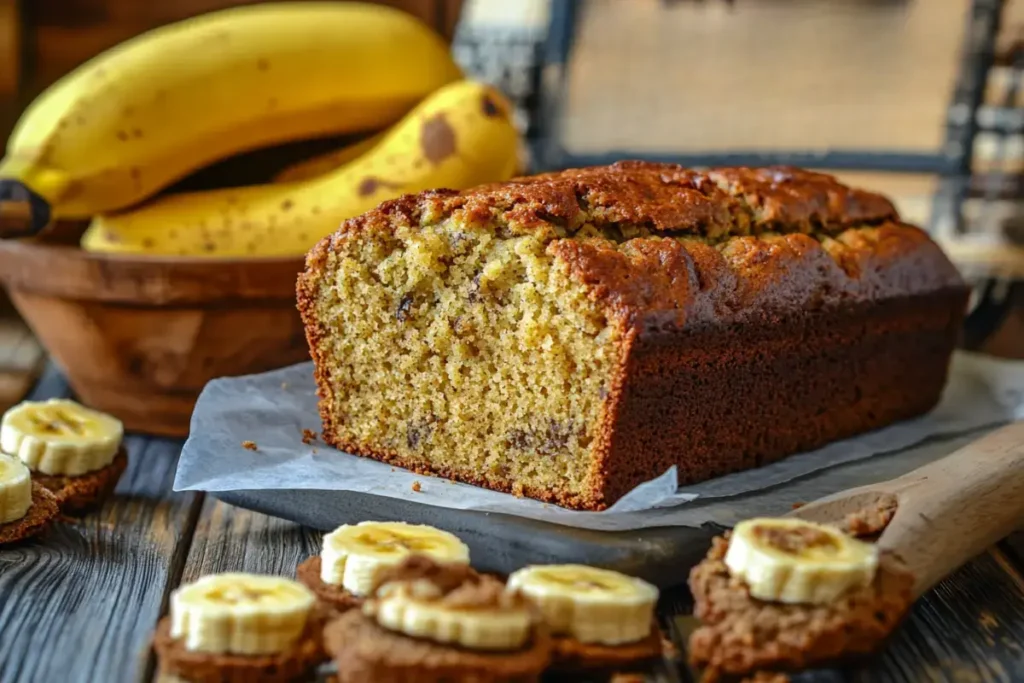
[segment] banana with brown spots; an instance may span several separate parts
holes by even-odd
[[[342,223],[396,196],[436,188],[464,189],[479,184],[508,180],[518,168],[518,134],[510,118],[512,110],[503,96],[488,85],[467,80],[454,83],[437,90],[390,130],[363,155],[329,173],[294,182],[171,195],[135,210],[96,217],[83,237],[82,246],[90,251],[211,256],[299,256]]]
[[[374,3],[295,2],[261,4],[213,12],[152,30],[100,54],[54,84],[28,107],[11,136],[0,169],[0,178],[20,183],[44,199],[56,218],[83,218],[136,205],[190,172],[243,151],[294,140],[379,129],[392,125],[436,89],[463,77],[443,39],[408,13]]]

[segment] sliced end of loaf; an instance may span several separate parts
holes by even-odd
[[[570,275],[567,264],[551,256],[547,238],[537,233],[510,235],[488,221],[471,221],[458,213],[434,225],[388,228],[371,226],[345,233],[311,254],[309,267],[300,282],[299,298],[317,368],[325,439],[341,449],[413,469],[570,506],[595,509],[603,507],[599,469],[608,434],[602,434],[604,412],[623,353],[621,329]]]

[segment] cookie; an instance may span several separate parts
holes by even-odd
[[[320,602],[337,613],[343,612],[362,604],[363,599],[349,592],[342,587],[323,582],[321,578],[321,556],[312,556],[297,566],[296,577],[298,581],[314,592]]]
[[[87,511],[102,503],[112,493],[128,464],[127,450],[123,446],[110,464],[103,468],[78,476],[50,475],[33,472],[32,478],[55,495],[62,512],[68,514],[79,514]]]
[[[25,516],[20,519],[0,525],[0,545],[14,543],[37,535],[46,529],[51,522],[55,520],[59,513],[59,508],[56,496],[38,483],[33,480],[32,485],[32,504]]]
[[[153,641],[159,664],[159,680],[173,681],[177,683],[296,683],[311,680],[315,669],[325,658],[320,634],[325,620],[319,617],[311,618],[304,633],[293,649],[287,652],[271,655],[250,656],[190,651],[185,648],[182,642],[170,636],[170,617],[164,617],[158,624]]]
[[[732,577],[724,561],[729,539],[727,535],[714,539],[709,555],[690,573],[689,586],[694,596],[695,614],[703,623],[691,635],[688,649],[691,662],[695,667],[705,666],[718,673],[742,675],[762,670],[795,670],[870,653],[878,648],[904,617],[912,602],[913,576],[895,556],[882,552],[873,582],[846,594],[831,604],[788,604],[763,601],[751,597],[744,583]]]
[[[568,637],[553,637],[553,655],[551,669],[556,671],[571,672],[620,670],[624,667],[640,664],[661,657],[663,653],[663,635],[658,626],[654,624],[649,635],[641,641],[615,646],[582,643],[574,638]]]
[[[441,683],[445,681],[471,680],[475,683],[532,683],[538,681],[550,658],[551,640],[544,629],[536,629],[528,646],[514,652],[497,652],[470,650],[410,637],[382,628],[359,610],[350,610],[329,624],[324,631],[324,646],[338,666],[338,683]]]

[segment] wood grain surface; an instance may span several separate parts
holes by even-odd
[[[180,583],[214,571],[241,570],[292,576],[297,563],[320,549],[320,535],[289,522],[232,507],[199,494],[170,493],[180,441],[132,435],[126,440],[132,462],[114,497],[100,510],[82,519],[62,522],[40,539],[0,550],[0,682],[139,683],[153,681],[155,663],[147,646],[155,621],[165,612],[170,591]],[[799,683],[947,681],[951,683],[1013,682],[1024,678],[1024,534],[1016,534],[963,567],[920,599],[885,651],[862,665],[842,670],[815,672],[798,677]],[[693,624],[689,594],[683,586],[665,592],[658,612],[680,648]],[[679,659],[647,673],[647,683],[692,682],[692,674]],[[67,383],[50,367],[32,395],[33,399],[68,394]]]

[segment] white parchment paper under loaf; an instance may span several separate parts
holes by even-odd
[[[224,491],[274,489],[313,489],[361,492],[448,508],[506,513],[576,527],[606,530],[620,530],[693,522],[685,504],[699,498],[734,496],[772,487],[839,464],[901,450],[937,436],[954,435],[1024,417],[1024,362],[999,360],[957,352],[952,365],[950,379],[940,404],[930,414],[759,468],[683,488],[675,486],[675,468],[639,486],[605,512],[580,512],[492,491],[408,472],[379,462],[343,453],[318,442],[302,443],[303,429],[321,431],[310,362],[263,374],[214,380],[204,388],[193,414],[190,435],[181,453],[174,490]],[[256,442],[256,451],[242,447],[244,440]],[[417,480],[421,491],[411,490]]]

